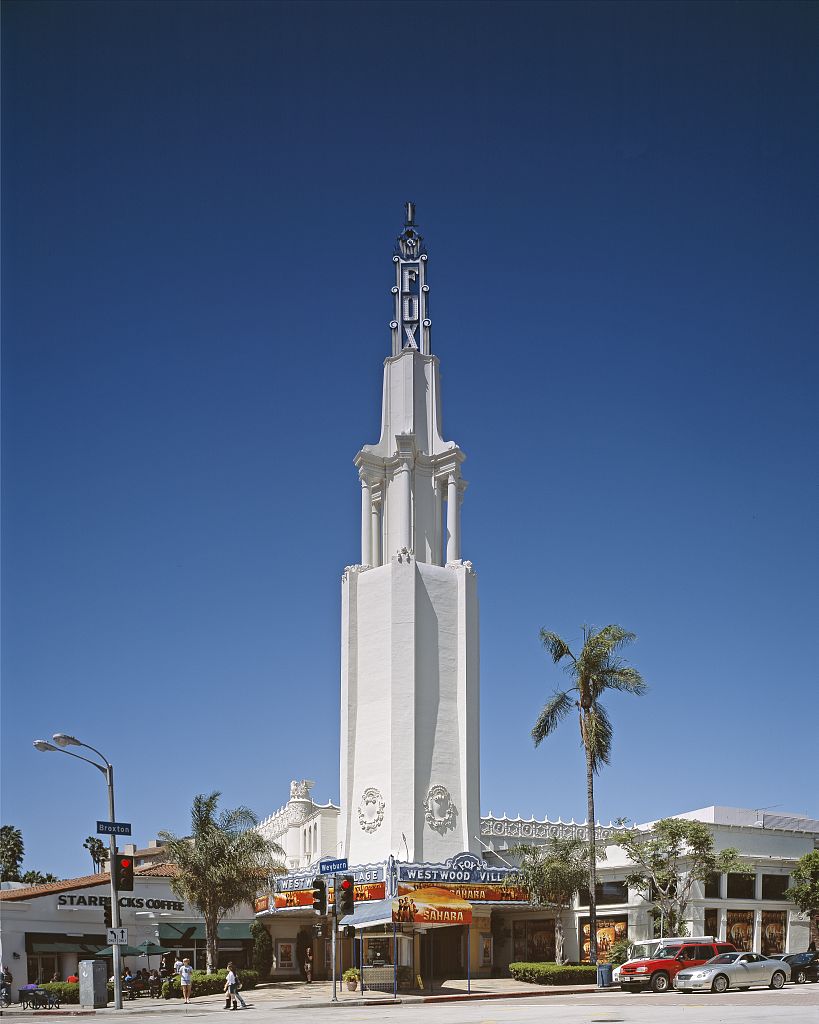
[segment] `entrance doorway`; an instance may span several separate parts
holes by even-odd
[[[432,929],[421,934],[420,951],[422,974],[427,985],[431,981],[439,982],[443,980],[466,977],[465,950],[465,926],[455,925],[450,927]]]

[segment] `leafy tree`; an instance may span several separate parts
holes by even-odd
[[[258,972],[261,981],[269,980],[273,959],[273,945],[270,933],[261,921],[255,919],[250,928],[251,934],[254,940],[253,959],[254,970]]]
[[[1,825],[0,830],[0,881],[20,881],[20,869],[24,855],[24,844],[21,830],[11,825]]]
[[[194,798],[191,814],[191,836],[182,838],[166,830],[158,834],[164,842],[168,860],[176,866],[177,871],[170,884],[176,894],[191,903],[202,915],[205,924],[207,973],[214,971],[217,959],[218,924],[225,915],[243,903],[252,903],[271,875],[282,872],[281,861],[285,853],[278,845],[264,838],[256,828],[258,820],[251,810],[243,806],[216,814],[220,792],[200,794]]]
[[[100,873],[102,866],[107,860],[109,855],[109,851],[102,840],[95,836],[88,836],[82,846],[89,851],[94,868],[94,873]]]
[[[515,880],[527,889],[530,902],[536,907],[552,907],[555,911],[555,957],[558,964],[564,963],[564,940],[562,914],[571,904],[576,893],[588,882],[589,849],[585,841],[578,839],[552,837],[548,844],[541,846],[521,844],[511,852],[520,856],[518,874]]]
[[[615,939],[609,950],[608,957],[609,962],[614,966],[619,966],[626,962],[629,958],[630,954],[631,942],[626,938]]]
[[[574,682],[566,691],[556,691],[541,711],[532,730],[532,736],[536,746],[555,731],[559,723],[576,707],[578,713],[581,742],[585,752],[587,795],[587,823],[589,852],[590,930],[590,962],[597,963],[596,890],[596,850],[594,792],[594,778],[602,764],[609,764],[612,740],[612,726],[600,699],[607,691],[614,690],[642,696],[647,687],[640,673],[620,660],[619,653],[623,646],[633,641],[636,636],[617,625],[608,625],[597,631],[591,626],[583,626],[583,647],[576,658],[566,642],[555,633],[542,629],[539,637],[556,665],[565,660],[564,668]]]
[[[814,850],[802,856],[791,874],[792,885],[785,892],[785,896],[797,905],[802,913],[810,915],[819,913],[819,850]]]
[[[21,875],[19,880],[30,885],[36,885],[59,881],[58,877],[51,873],[43,873],[37,870],[29,870]]]
[[[712,874],[726,872],[747,873],[753,870],[740,859],[739,853],[734,847],[715,852],[712,832],[705,823],[679,818],[666,818],[658,821],[648,830],[624,827],[613,835],[611,841],[622,848],[636,867],[627,878],[628,885],[635,887],[663,918],[665,935],[676,936],[685,934],[685,919],[694,883],[706,883]]]

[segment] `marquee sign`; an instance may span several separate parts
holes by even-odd
[[[258,898],[255,902],[256,913],[263,913],[272,910],[283,911],[288,910],[313,909],[313,880],[318,873],[315,869],[280,876],[275,879],[275,892]],[[351,868],[348,873],[353,875],[355,902],[365,902],[386,898],[386,877],[384,863]],[[328,906],[334,903],[334,886],[329,883],[327,891]]]
[[[411,863],[397,865],[398,893],[408,895],[411,890],[417,890],[432,886],[444,888],[452,894],[470,902],[527,902],[526,890],[516,883],[516,871],[511,868],[490,867],[480,857],[465,851],[441,864]]]

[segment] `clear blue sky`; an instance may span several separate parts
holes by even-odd
[[[640,635],[630,654],[652,687],[646,698],[613,698],[614,758],[597,783],[599,816],[646,819],[714,803],[819,813],[816,792],[817,659],[817,239],[819,235],[819,7],[815,4],[24,3],[7,0],[3,10],[4,587],[2,820],[23,828],[29,866],[70,876],[91,867],[81,843],[105,811],[103,780],[61,755],[35,753],[31,741],[61,729],[89,740],[116,761],[120,818],[133,822],[140,844],[164,828],[184,832],[193,795],[215,789],[266,816],[286,799],[290,778],[315,778],[318,800],[338,799],[339,574],[358,558],[359,489],[352,456],[378,436],[382,363],[389,350],[391,250],[405,199],[414,199],[429,248],[434,348],[442,363],[445,432],[468,452],[462,547],[479,572],[482,640],[482,809],[584,818],[584,767],[573,722],[535,751],[528,734],[541,705],[562,679],[538,644],[541,625],[576,640],[582,623],[619,622]]]

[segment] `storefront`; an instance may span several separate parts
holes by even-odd
[[[94,957],[106,944],[106,913],[110,908],[109,878],[106,873],[30,887],[16,886],[0,890],[0,958],[12,971],[15,989],[29,983],[42,983],[56,976],[63,980],[77,971],[79,961]],[[123,926],[128,928],[128,945],[135,947],[148,940],[168,949],[171,960],[176,954],[189,957],[197,970],[205,968],[205,945],[204,924],[198,912],[174,893],[169,884],[169,869],[162,865],[154,865],[136,873],[133,892],[119,896],[120,913]],[[219,967],[230,959],[242,966],[251,966],[253,944],[249,933],[254,911],[247,905],[219,925]],[[130,956],[123,959],[124,964],[133,970],[159,966],[160,957]]]

